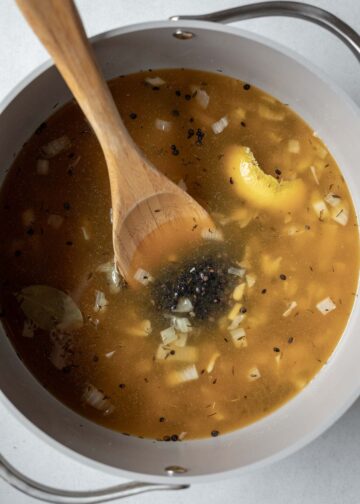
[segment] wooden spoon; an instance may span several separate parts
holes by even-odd
[[[106,161],[110,180],[113,222],[113,241],[116,264],[120,272],[128,282],[133,284],[133,276],[138,268],[150,269],[182,246],[194,246],[201,238],[201,230],[214,227],[208,213],[191,197],[154,168],[143,156],[130,137],[121,119],[108,87],[96,62],[93,51],[88,41],[78,13],[72,0],[17,0],[18,5],[32,28],[48,51],[91,125],[101,145]]]

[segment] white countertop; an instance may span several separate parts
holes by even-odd
[[[289,504],[360,504],[360,399],[356,404],[331,428],[317,440],[296,454],[267,468],[230,480],[199,485],[180,492],[158,492],[132,497],[130,502],[141,504],[190,503],[195,504],[204,501],[208,503]],[[29,476],[45,484],[68,489],[82,489],[99,488],[120,483],[119,479],[91,469],[61,454],[31,433],[0,404],[0,450],[14,466]],[[360,68],[353,55],[334,37],[318,27],[296,20],[274,18],[242,22],[241,27],[258,32],[294,49],[322,68],[335,81],[360,105]],[[169,15],[207,12],[247,3],[243,0],[183,0],[179,2],[172,0],[97,0],[76,0],[90,36],[123,25],[152,20],[166,19]],[[47,58],[46,53],[25,23],[15,6],[14,0],[0,0],[0,100],[28,73]],[[313,0],[312,3],[332,11],[360,32],[360,0]],[[36,501],[12,489],[0,479],[0,504],[30,504]]]

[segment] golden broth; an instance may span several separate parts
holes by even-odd
[[[151,283],[134,291],[120,285],[111,264],[113,258],[110,215],[110,193],[105,163],[98,142],[77,105],[72,102],[55,113],[26,143],[12,166],[1,192],[0,242],[2,319],[20,357],[40,382],[55,396],[81,414],[105,426],[133,435],[169,440],[215,436],[249,424],[274,410],[299,392],[326,363],[344,329],[353,304],[358,275],[359,253],[357,222],[350,195],[336,162],[310,128],[288,107],[258,89],[223,75],[189,70],[161,70],[120,77],[111,82],[112,93],[132,137],[156,167],[200,201],[212,215],[227,248],[238,263],[235,290],[215,320],[198,321],[188,313],[171,315],[188,318],[191,332],[169,331],[177,339],[164,347],[160,333],[170,327],[170,320],[151,305]],[[254,176],[256,190],[251,200],[252,185],[241,190],[238,168],[230,151],[233,145],[249,147],[263,170],[279,181],[300,181],[302,189],[282,202],[268,193],[273,182],[261,184],[261,176]],[[74,324],[59,326],[59,315],[52,305],[54,301],[67,303],[65,311]],[[47,312],[39,327],[29,320],[30,311],[36,320],[45,305]],[[47,285],[42,291],[31,286]]]

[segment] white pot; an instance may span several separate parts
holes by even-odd
[[[173,443],[162,443],[125,436],[86,420],[62,404],[40,385],[19,359],[2,329],[0,343],[0,382],[2,400],[19,420],[56,448],[93,466],[123,477],[155,483],[169,483],[169,466],[179,466],[185,472],[175,471],[171,482],[187,484],[232,476],[279,459],[302,447],[324,431],[347,409],[360,394],[360,373],[359,302],[356,297],[354,308],[342,338],[329,361],[304,390],[278,410],[252,425],[214,439]],[[289,105],[308,122],[326,144],[339,165],[350,189],[357,213],[360,207],[360,116],[358,107],[325,76],[295,54],[259,36],[237,29],[207,22],[190,21],[146,23],[114,30],[96,37],[93,42],[97,57],[107,78],[150,68],[182,67],[214,71],[220,69],[226,74],[250,82]],[[0,148],[2,179],[17,152],[39,124],[51,115],[55,103],[62,105],[70,99],[70,94],[54,66],[47,63],[36,70],[11,92],[0,107]],[[172,36],[177,28],[194,33],[194,38],[183,40]]]

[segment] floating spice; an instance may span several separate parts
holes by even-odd
[[[180,152],[174,143],[173,145],[172,143],[171,148],[171,152],[174,156],[178,156]]]
[[[162,311],[176,311],[180,299],[186,298],[191,302],[195,316],[201,319],[205,319],[212,313],[220,310],[224,307],[237,280],[237,277],[227,273],[232,264],[228,256],[224,253],[218,253],[210,254],[205,252],[192,260],[189,258],[185,263],[173,263],[168,265],[157,277],[153,284],[153,295],[156,307]]]
[[[200,129],[202,128],[198,128],[196,132],[197,141],[196,142],[197,145],[202,145],[203,143],[203,139],[205,135],[205,133]]]

